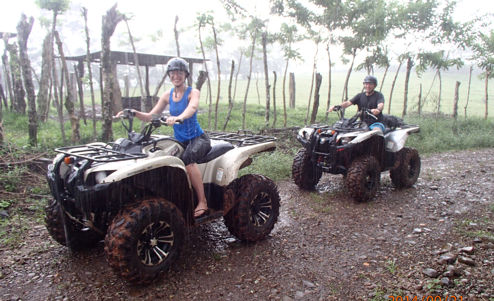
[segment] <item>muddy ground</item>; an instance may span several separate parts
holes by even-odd
[[[388,173],[382,173],[380,190],[376,199],[367,203],[357,203],[346,197],[341,176],[323,175],[316,192],[301,191],[290,181],[277,182],[281,198],[281,211],[279,221],[268,239],[255,244],[247,244],[239,241],[229,234],[221,220],[194,229],[179,259],[165,277],[147,286],[132,286],[117,277],[106,263],[102,243],[92,250],[74,253],[59,245],[50,238],[43,224],[29,221],[20,247],[12,248],[0,245],[0,300],[286,300],[401,300],[396,296],[406,298],[434,296],[436,300],[494,300],[494,148],[422,156],[422,172],[417,184],[409,189],[397,190],[392,186]]]

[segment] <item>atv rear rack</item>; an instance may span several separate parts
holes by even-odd
[[[269,136],[250,134],[243,134],[235,133],[221,132],[207,131],[209,138],[213,140],[221,140],[232,143],[237,146],[246,146],[259,144],[273,141],[277,141],[275,137]]]
[[[126,153],[109,148],[110,144],[105,145],[107,146],[100,146],[84,145],[64,147],[56,148],[55,151],[61,153],[85,159],[96,162],[113,162],[127,160],[144,158],[147,157],[147,154],[141,153]]]

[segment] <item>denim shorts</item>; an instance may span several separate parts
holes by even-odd
[[[206,156],[211,149],[211,144],[208,135],[205,133],[203,134],[183,143],[186,147],[184,152],[182,156],[182,160],[186,166],[190,164],[195,163],[200,159]]]

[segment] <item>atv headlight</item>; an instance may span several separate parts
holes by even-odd
[[[299,136],[306,140],[309,140],[311,136],[314,131],[314,129],[312,128],[303,128],[299,130],[298,135]]]
[[[340,140],[341,144],[343,145],[347,144],[353,140],[355,138],[351,136],[346,136],[348,137],[342,137]]]

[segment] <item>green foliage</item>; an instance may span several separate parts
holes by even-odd
[[[397,269],[396,262],[393,260],[389,260],[387,261],[386,262],[386,268],[390,273],[394,275],[396,273]]]
[[[449,151],[452,150],[462,150],[478,148],[494,147],[494,129],[492,121],[488,121],[478,118],[471,118],[467,120],[460,120],[456,121],[450,118],[441,117],[437,118],[432,117],[419,118],[416,116],[406,120],[407,123],[420,125],[420,133],[411,135],[407,141],[408,145],[418,149],[421,154]]]
[[[3,209],[4,210],[9,208],[12,203],[12,200],[0,200],[0,209]]]
[[[22,176],[26,169],[25,167],[14,166],[14,167],[6,170],[6,172],[4,169],[0,175],[0,187],[2,187],[4,191],[12,192],[16,192],[18,189],[19,182],[22,180]]]
[[[254,157],[251,165],[239,171],[239,176],[247,174],[262,174],[268,177],[274,181],[276,181],[289,178],[291,176],[291,162],[293,159],[292,155],[280,152],[270,152],[266,153],[262,153]],[[288,161],[290,164],[287,164]]]
[[[49,10],[54,12],[57,14],[63,13],[64,12],[69,8],[70,0],[36,0],[36,3],[40,8]]]

